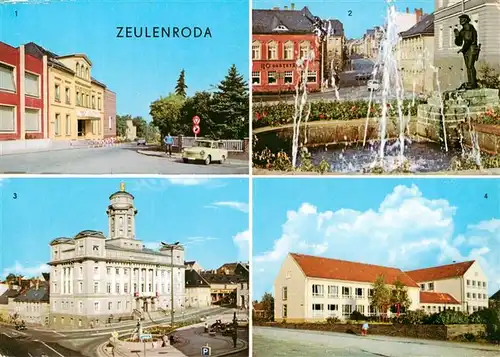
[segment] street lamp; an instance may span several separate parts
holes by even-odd
[[[179,245],[179,241],[172,244],[168,244],[161,242],[163,248],[169,249],[171,254],[171,265],[170,263],[171,271],[171,325],[173,328],[174,322],[174,316],[175,312],[174,309],[174,259],[173,261],[174,249]]]

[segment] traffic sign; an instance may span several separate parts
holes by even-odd
[[[194,134],[197,135],[200,133],[200,126],[198,125],[193,125],[193,128],[192,129]]]
[[[193,124],[195,125],[199,125],[201,120],[200,117],[195,115],[192,119]]]
[[[205,346],[204,345],[201,349],[201,356],[211,356],[211,347]]]
[[[152,339],[152,335],[150,334],[142,334],[141,336],[140,334],[140,339],[143,340],[147,340]]]

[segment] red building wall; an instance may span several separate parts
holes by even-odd
[[[106,89],[104,95],[104,138],[112,137],[116,137],[116,94],[110,90]],[[110,119],[111,116],[111,121]]]
[[[297,70],[296,62],[299,57],[299,53],[300,43],[308,40],[315,55],[313,62],[309,63],[308,70],[316,72],[316,81],[307,83],[310,91],[318,91],[321,87],[321,75],[320,71],[321,67],[319,43],[315,34],[282,34],[253,34],[253,41],[259,41],[261,45],[261,55],[260,59],[252,59],[252,89],[253,93],[266,93],[293,92],[299,79],[299,74]],[[278,44],[277,60],[271,60],[267,59],[268,49],[268,42],[274,41]],[[294,44],[294,55],[292,60],[284,59],[284,44],[291,40]],[[284,83],[284,72],[293,70],[293,83]],[[268,79],[269,72],[276,72],[278,76],[276,84],[269,84]],[[254,73],[260,73],[260,84],[254,84],[253,79]]]
[[[0,132],[0,140],[19,140],[25,138],[21,138],[21,119],[23,116],[20,108],[21,100],[21,96],[25,95],[25,108],[33,108],[40,109],[40,125],[41,131],[38,133],[32,132],[28,132],[26,136],[30,138],[43,138],[44,129],[43,97],[44,93],[43,89],[45,79],[43,75],[43,61],[28,55],[24,55],[24,70],[39,75],[40,79],[39,98],[34,98],[26,95],[20,92],[20,84],[22,67],[21,58],[21,52],[19,48],[12,47],[0,41],[0,63],[10,66],[15,68],[15,84],[16,92],[11,92],[0,90],[0,105],[16,106],[16,128],[15,132]]]

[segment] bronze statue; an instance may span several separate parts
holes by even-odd
[[[461,88],[470,89],[478,88],[475,63],[478,59],[481,47],[478,43],[477,32],[471,22],[470,16],[463,14],[459,16],[460,25],[463,27],[459,32],[458,28],[454,30],[455,38],[455,44],[463,47],[457,52],[463,54],[465,64],[467,71],[467,75],[468,79],[467,83],[464,83]]]

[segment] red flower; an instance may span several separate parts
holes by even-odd
[[[324,119],[325,116],[323,114],[319,114],[319,117],[320,119]]]
[[[254,113],[256,114],[256,120],[260,120],[261,118],[260,114],[258,112]]]
[[[351,107],[351,111],[352,109],[353,111],[357,109],[357,107],[355,105]]]
[[[263,118],[267,116],[267,113],[265,112],[263,112],[262,115]]]

